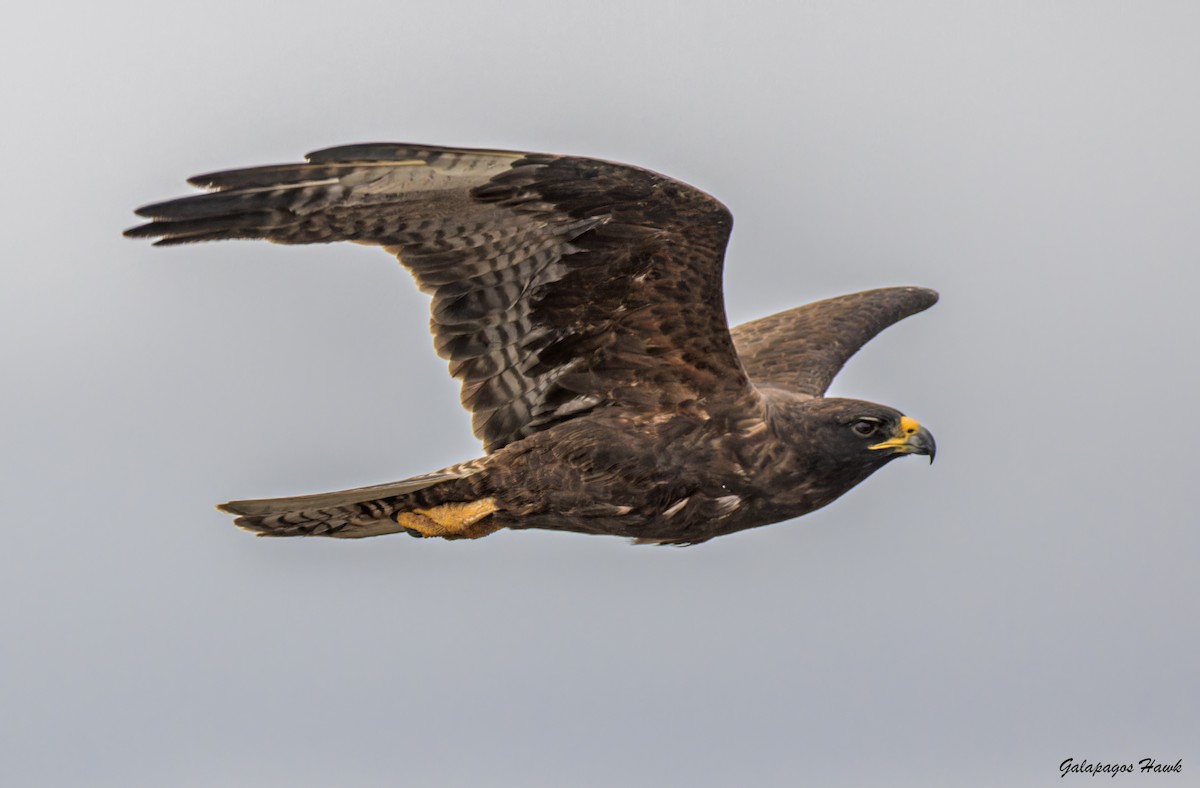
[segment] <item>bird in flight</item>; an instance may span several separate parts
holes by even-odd
[[[349,241],[377,245],[397,257],[431,298],[431,326],[435,347],[457,379],[484,456],[403,481],[330,493],[221,504],[240,527],[263,536],[363,537],[402,532],[421,537],[478,538],[503,529],[545,529],[631,537],[638,543],[687,544],[800,516],[830,503],[893,459],[908,454],[935,456],[934,438],[917,421],[888,406],[823,395],[846,360],[882,329],[937,302],[934,290],[895,286],[832,298],[728,328],[721,274],[733,217],[720,202],[688,184],[636,167],[579,157],[405,144],[361,144],[316,151],[300,163],[221,171],[189,179],[208,192],[148,205],[135,212],[150,220],[124,233],[163,246],[222,239],[263,239],[287,245]]]

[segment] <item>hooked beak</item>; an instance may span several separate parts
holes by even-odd
[[[890,450],[897,454],[915,454],[928,455],[932,464],[936,451],[936,443],[931,433],[912,418],[905,416],[900,419],[899,429],[894,437],[869,447],[872,450]]]

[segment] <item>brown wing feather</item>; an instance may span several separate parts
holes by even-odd
[[[756,385],[771,385],[818,397],[822,396],[845,362],[874,336],[895,322],[932,306],[939,299],[936,291],[915,287],[899,287],[872,290],[837,297],[795,308],[737,326],[731,332],[746,373]]]
[[[725,318],[721,285],[722,261],[732,222],[726,207],[698,189],[646,170],[584,158],[397,144],[370,144],[334,148],[309,154],[308,163],[250,168],[194,177],[190,182],[216,191],[142,207],[137,213],[154,220],[126,232],[133,237],[158,237],[158,245],[230,238],[261,238],[282,243],[313,243],[350,240],[381,245],[398,255],[432,299],[431,309],[436,348],[462,383],[462,402],[472,411],[474,429],[489,451],[592,408],[615,404],[648,408],[727,405],[735,408],[753,393],[734,350]]]

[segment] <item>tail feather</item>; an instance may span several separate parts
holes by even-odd
[[[260,536],[324,536],[342,538],[361,538],[405,531],[405,527],[397,523],[396,515],[412,508],[411,494],[443,483],[470,475],[477,468],[473,462],[397,482],[333,492],[282,498],[233,501],[216,506],[220,510],[237,516],[234,525]]]

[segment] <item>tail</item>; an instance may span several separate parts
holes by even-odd
[[[237,516],[233,524],[259,536],[323,536],[341,538],[362,538],[406,531],[418,535],[448,535],[441,533],[428,533],[419,524],[429,519],[425,513],[463,504],[446,504],[428,509],[427,495],[416,494],[441,484],[468,476],[478,469],[477,463],[466,463],[446,469],[397,482],[334,492],[285,498],[234,501],[218,505],[217,509]],[[494,508],[476,517],[473,523],[491,514]]]

